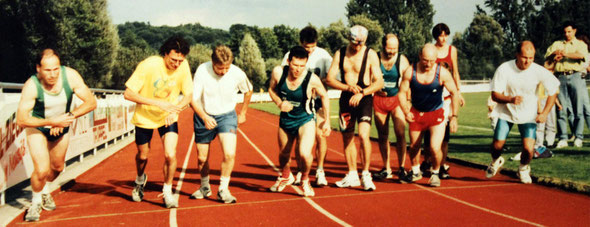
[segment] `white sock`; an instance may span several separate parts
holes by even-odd
[[[165,193],[172,193],[172,184],[164,184],[163,186],[163,190],[161,190]]]
[[[349,171],[348,175],[350,176],[354,176],[358,177],[358,171],[354,170],[353,171]]]
[[[431,170],[431,173],[434,174],[439,174],[439,170],[438,169],[436,170]]]
[[[42,195],[41,197],[42,192],[34,192],[33,190],[32,197],[32,203],[35,204],[41,204],[42,202]]]
[[[419,173],[420,173],[420,165],[416,165],[411,167],[412,171],[414,174]]]
[[[41,192],[43,194],[50,194],[51,192],[49,187],[49,183],[51,182],[46,182],[44,187],[43,188]]]
[[[362,173],[363,177],[365,175],[371,175],[371,173],[367,170],[363,170]]]
[[[226,190],[227,190],[229,185],[230,179],[230,177],[225,177],[221,176],[220,179],[219,191]]]
[[[135,183],[138,184],[144,184],[146,176],[145,173],[140,176],[136,176],[136,178]]]
[[[202,175],[201,179],[201,187],[205,186],[209,186],[209,175],[208,175],[204,177]]]

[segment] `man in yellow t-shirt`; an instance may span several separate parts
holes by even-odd
[[[160,56],[151,56],[139,63],[136,69],[126,83],[126,89],[124,95],[126,99],[137,103],[134,115],[131,121],[136,127],[135,141],[138,148],[138,152],[135,159],[137,171],[136,184],[132,192],[133,201],[140,202],[143,197],[143,189],[147,181],[147,176],[144,172],[147,162],[153,130],[157,128],[161,137],[165,153],[163,194],[165,206],[169,208],[178,207],[178,203],[172,192],[172,185],[174,173],[176,169],[176,148],[178,140],[178,114],[190,103],[193,90],[189,63],[184,59],[189,52],[190,46],[183,38],[174,36],[165,41],[160,50]],[[178,101],[180,91],[183,95],[182,100]]]

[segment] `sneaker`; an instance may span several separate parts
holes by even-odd
[[[42,212],[42,204],[33,203],[28,209],[26,214],[25,217],[25,221],[29,222],[38,221],[39,221],[41,210]]]
[[[301,172],[297,172],[296,176],[295,177],[295,182],[294,180],[293,185],[301,185],[302,172],[301,174]]]
[[[217,199],[222,202],[227,204],[230,203],[236,203],[237,201],[237,199],[233,196],[231,195],[230,191],[226,189],[227,190],[220,190],[217,194]]]
[[[448,173],[448,169],[450,168],[446,168],[443,166],[442,165],[439,171],[438,177],[441,179],[448,179],[450,178],[450,174]]]
[[[316,185],[319,186],[327,186],[328,184],[328,183],[325,176],[325,172],[322,170],[317,170],[316,173],[315,178],[316,176]]]
[[[42,194],[42,208],[49,211],[54,210],[56,209],[56,205],[51,195],[52,194]]]
[[[556,149],[568,147],[568,141],[566,139],[562,139],[560,140],[559,140],[556,146]]]
[[[405,170],[406,169],[400,168],[397,173],[398,179],[401,180],[408,174]]]
[[[411,183],[419,180],[422,179],[422,173],[420,172],[414,173],[413,170],[410,170],[405,177],[401,179],[401,182],[404,183]]]
[[[365,191],[371,191],[376,190],[376,186],[374,184],[372,180],[371,174],[369,173],[362,175],[362,184],[364,188]]]
[[[212,193],[209,187],[210,186],[202,186],[189,197],[192,199],[203,199],[203,198],[211,196]]]
[[[530,176],[530,172],[531,170],[529,165],[527,165],[519,167],[519,170],[517,174],[519,177],[521,182],[525,184],[531,184],[532,182],[532,180]]]
[[[430,172],[432,167],[431,163],[426,161],[423,161],[420,165],[420,169],[422,173],[422,175],[428,176],[432,172]]]
[[[164,205],[165,203],[166,208],[177,208],[178,206],[178,202],[174,195],[173,196],[172,192],[166,192],[161,194],[163,194]]]
[[[440,181],[439,174],[431,174],[431,176],[429,180],[429,182],[428,182],[431,187],[439,187],[441,183]]]
[[[306,181],[302,181],[303,192],[303,196],[306,197],[311,197],[315,196],[315,193],[312,187],[309,182],[309,180],[304,180]]]
[[[489,178],[490,178],[496,175],[496,173],[500,170],[503,165],[505,161],[503,157],[500,156],[500,157],[491,163],[490,164],[488,167],[486,171],[486,177]]]
[[[514,161],[519,161],[521,160],[521,156],[522,152],[520,152],[516,154],[512,157],[511,156],[509,160]]]
[[[343,188],[348,187],[356,187],[361,185],[360,180],[357,174],[347,174],[342,180],[338,181],[335,183],[337,187]]]
[[[392,171],[391,170],[387,171],[384,167],[382,170],[378,172],[373,174],[372,177],[378,180],[392,179],[393,177]]]
[[[137,202],[141,202],[144,195],[144,188],[147,182],[147,174],[145,174],[144,173],[145,177],[143,184],[136,184],[132,192],[132,197],[133,201]]]
[[[270,191],[275,192],[281,192],[286,186],[291,185],[292,185],[295,180],[292,174],[290,174],[288,178],[282,178],[280,175],[274,185],[270,187]]]
[[[553,156],[553,152],[551,150],[547,149],[545,151],[537,156],[533,157],[536,159],[541,158],[551,158]]]
[[[583,140],[579,138],[576,138],[574,141],[574,147],[581,148],[583,145]]]

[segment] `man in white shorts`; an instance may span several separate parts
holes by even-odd
[[[197,146],[201,183],[200,188],[192,194],[190,198],[201,199],[211,195],[211,188],[209,182],[209,162],[210,143],[218,134],[224,156],[221,165],[220,183],[216,199],[224,203],[237,203],[236,199],[229,191],[230,176],[234,166],[237,139],[236,135],[238,124],[246,122],[246,114],[253,91],[252,85],[243,71],[233,64],[233,54],[227,46],[219,45],[214,48],[210,62],[203,63],[197,68],[194,78],[194,91],[191,105],[194,111],[194,129]],[[235,110],[236,98],[238,91],[244,94],[243,105],[238,115]]]

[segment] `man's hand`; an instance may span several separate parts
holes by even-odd
[[[364,96],[362,93],[357,93],[355,94],[351,97],[349,101],[349,105],[352,107],[357,107]]]
[[[449,127],[451,133],[453,133],[457,132],[458,127],[458,123],[457,118],[456,116],[452,117],[451,116],[449,123],[450,124]]]
[[[515,104],[516,105],[520,105],[518,104],[522,103],[523,98],[521,97],[523,96],[513,96],[511,99],[511,103]]]
[[[174,113],[178,114],[183,108],[179,106],[163,101],[159,101],[157,105],[159,108],[170,113]]]
[[[348,86],[346,90],[346,91],[356,94],[362,92],[362,88],[358,85],[346,85]]]
[[[465,104],[465,102],[464,98],[460,92],[459,94],[459,103],[462,108]]]
[[[171,125],[175,122],[175,118],[179,115],[176,113],[171,113],[166,117],[165,122],[165,126],[167,127]]]
[[[246,122],[246,114],[241,113],[239,114],[238,115],[238,124],[242,124],[242,123]]]
[[[406,119],[406,121],[410,122],[414,122],[415,121],[414,116],[414,114],[410,111],[404,114]]]
[[[329,136],[331,132],[331,128],[329,122],[330,121],[325,121],[320,124],[320,125],[322,132],[322,136],[327,137]]]
[[[281,112],[290,112],[293,108],[293,106],[289,101],[285,100],[283,101],[279,104],[279,109],[280,107]]]
[[[205,126],[207,130],[211,130],[215,128],[217,125],[217,124],[216,120],[212,117],[208,115],[203,119],[203,120],[205,124]]]
[[[51,119],[51,126],[56,127],[62,127],[60,128],[68,127],[75,119],[75,117],[70,115],[66,113],[63,114],[52,118]]]
[[[547,115],[545,114],[538,114],[535,120],[538,123],[545,123],[547,119]]]
[[[50,135],[52,136],[56,136],[60,135],[63,131],[64,128],[62,127],[52,127],[50,130]]]

